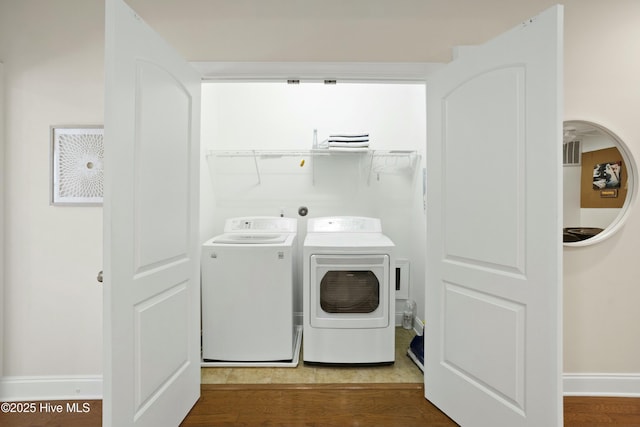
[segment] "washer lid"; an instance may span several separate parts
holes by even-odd
[[[284,243],[290,235],[288,234],[278,234],[260,233],[256,234],[244,233],[226,233],[221,235],[217,236],[212,239],[212,243],[241,244],[267,244]]]

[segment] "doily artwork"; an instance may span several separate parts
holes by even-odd
[[[104,131],[102,127],[55,127],[51,127],[52,147],[52,184],[51,201],[53,205],[76,204],[101,204],[103,199],[103,162],[104,152],[103,137]]]

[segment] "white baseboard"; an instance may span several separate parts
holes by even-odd
[[[413,328],[417,335],[423,335],[424,331],[424,322],[418,318],[416,317],[414,317],[413,326]]]
[[[627,397],[640,397],[640,374],[606,374],[593,373],[589,374],[563,374],[563,380],[564,396],[604,396]]]
[[[103,380],[101,375],[93,376],[77,375],[79,376],[17,376],[0,378],[0,401],[4,402],[11,401],[32,401],[55,400],[97,400],[102,399],[102,388]]]

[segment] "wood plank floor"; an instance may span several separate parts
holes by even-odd
[[[343,426],[396,426],[400,427],[417,426],[443,427],[456,426],[451,420],[434,406],[424,399],[422,385],[410,384],[380,384],[374,385],[356,384],[350,385],[335,384],[305,386],[301,385],[282,386],[277,388],[261,386],[229,386],[228,392],[215,388],[203,389],[201,400],[182,423],[180,427],[239,426],[256,426],[261,425],[282,426],[332,427]]]
[[[453,427],[457,425],[423,398],[422,386],[414,384],[333,384],[313,385],[203,385],[201,397],[180,427],[257,426],[357,426],[403,426]],[[564,427],[640,427],[640,398],[598,397],[564,397]],[[78,401],[80,409],[83,403],[89,404],[90,410],[81,414],[67,411],[66,401],[49,402],[54,405],[63,404],[64,412],[54,414],[41,411],[31,414],[5,413],[0,411],[0,427],[101,427],[102,401]]]
[[[0,427],[101,427],[102,421],[102,400],[91,400],[89,401],[56,401],[18,402],[2,403],[2,411],[0,411]],[[81,412],[71,412],[76,408],[89,411]]]
[[[564,425],[572,427],[602,427],[615,426],[636,427],[640,426],[640,398],[598,397],[564,397]]]

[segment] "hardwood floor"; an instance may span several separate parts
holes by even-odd
[[[101,427],[102,421],[102,400],[92,400],[90,401],[58,401],[16,402],[2,403],[2,411],[0,411],[0,426],[5,427]]]
[[[615,426],[636,427],[640,426],[640,398],[598,397],[564,397],[564,427],[594,427]]]
[[[422,386],[414,384],[324,384],[320,385],[203,385],[201,397],[180,427],[257,426],[261,425],[280,426],[328,426],[403,426],[456,427],[455,423],[424,398]],[[564,427],[640,427],[640,398],[598,397],[564,397]],[[39,410],[41,402],[36,402],[38,410],[34,413],[0,413],[0,427],[101,427],[102,401],[81,401],[75,408],[82,410],[84,402],[88,404],[90,410],[86,412],[72,412],[67,410],[67,402],[55,401],[51,405],[63,405],[62,413],[53,413]]]
[[[302,386],[298,385],[284,386],[247,385],[225,386],[202,385],[202,398],[179,427],[256,426],[260,425],[324,427],[345,426],[402,426],[457,427],[455,423],[424,398],[423,386],[414,384],[355,384],[347,386],[343,384]],[[564,397],[564,427],[640,427],[640,398],[598,397]]]
[[[272,386],[228,386],[227,390],[214,386],[203,388],[201,399],[186,418],[180,427],[241,426],[256,426],[261,425],[323,427],[352,426],[395,426],[402,427],[419,426],[442,427],[456,426],[456,424],[434,406],[424,399],[422,384],[356,384],[352,385],[336,384],[306,386],[302,385],[280,386],[276,388]]]

